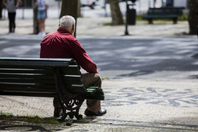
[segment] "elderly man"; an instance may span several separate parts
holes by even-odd
[[[71,16],[66,15],[68,16],[63,16],[60,20],[60,22],[58,30],[54,32],[50,33],[44,37],[41,43],[40,58],[73,58],[77,61],[78,65],[84,69],[89,73],[83,74],[82,75],[82,81],[85,87],[93,86],[97,86],[101,88],[101,85],[102,81],[100,76],[98,73],[96,64],[93,62],[81,45],[78,41],[73,35],[75,30],[75,19]],[[85,111],[85,115],[88,116],[101,116],[107,113],[105,109],[101,109],[101,104],[100,100],[92,100],[88,99],[87,102],[87,108]],[[60,113],[60,109],[61,107],[57,99],[55,97],[54,100],[54,108],[55,106],[54,115],[56,117],[58,117]]]

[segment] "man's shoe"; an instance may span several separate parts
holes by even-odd
[[[106,114],[106,110],[104,109],[99,110],[97,113],[91,111],[87,109],[86,109],[84,113],[86,116],[104,116],[102,115]]]
[[[54,117],[60,117],[62,110],[61,108],[55,108],[54,111]]]

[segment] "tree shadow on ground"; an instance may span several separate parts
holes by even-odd
[[[118,76],[124,76],[133,77],[145,75],[151,74],[155,72],[156,71],[148,70],[143,70],[141,71],[133,72],[129,74],[123,74]]]
[[[198,59],[198,53],[193,55],[192,54],[192,58]]]
[[[10,130],[25,131],[51,131],[47,129],[45,129],[45,128],[41,126],[27,125],[10,125],[6,126],[2,126],[1,125],[0,130]]]
[[[59,131],[63,129],[64,127],[63,122],[61,122],[55,118],[51,117],[42,118],[38,117],[26,117],[20,116],[4,115],[0,115],[0,130],[8,130],[25,131]]]
[[[0,132],[1,130],[6,131],[14,130],[17,131],[59,131],[64,130],[69,128],[71,127],[66,124],[72,119],[67,119],[63,121],[62,121],[59,119],[52,117],[41,118],[37,117],[30,117],[14,116],[10,116],[0,115]],[[97,121],[93,120],[96,118],[94,117],[90,117],[92,118],[85,117],[85,118],[78,120],[74,119],[71,124],[71,125],[75,123],[81,124],[92,123],[96,123]]]

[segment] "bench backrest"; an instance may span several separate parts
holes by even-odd
[[[56,96],[56,88],[55,79],[54,68],[59,69],[64,85],[64,86],[67,90],[68,91],[72,93],[86,93],[86,91],[82,84],[81,75],[77,64],[74,59],[52,59],[30,58],[27,59],[23,58],[0,58],[0,94],[5,95],[22,95],[31,96],[52,97]]]
[[[149,9],[147,13],[149,15],[182,15],[183,13],[183,11],[181,11],[185,8],[182,8],[178,7],[179,8],[174,7],[164,7],[160,8],[149,8]]]

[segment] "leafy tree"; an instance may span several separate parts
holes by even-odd
[[[189,30],[189,34],[193,35],[196,34],[197,30],[196,32],[196,29],[198,25],[198,0],[188,0],[189,12],[188,16]]]
[[[120,9],[119,4],[119,0],[108,0],[108,1],[110,5],[111,12],[112,22],[113,25],[120,25],[124,23],[123,18],[123,16]]]

